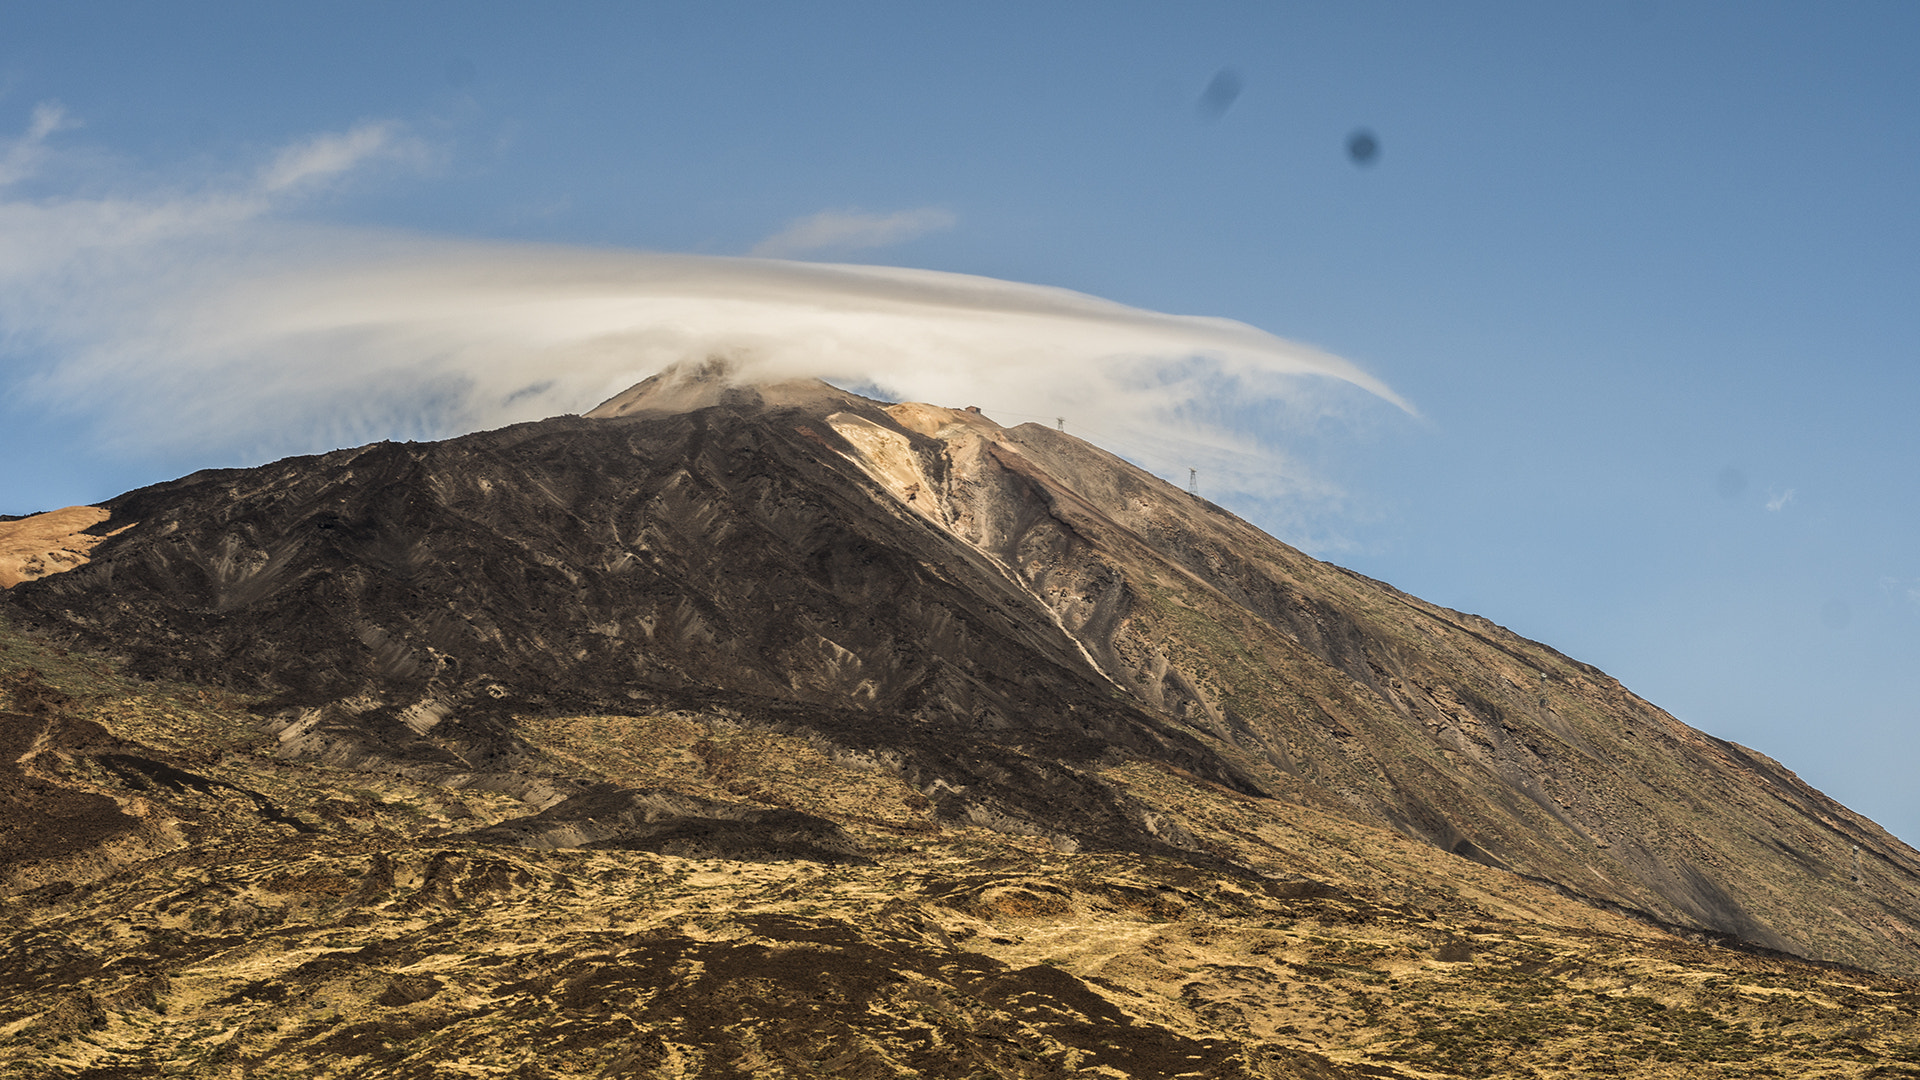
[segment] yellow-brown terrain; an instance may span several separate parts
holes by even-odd
[[[95,507],[80,506],[61,509],[10,520],[0,520],[0,589],[9,588],[21,582],[68,570],[86,563],[92,549],[103,537],[84,531],[108,518],[108,511]]]
[[[617,850],[524,850],[463,841],[458,833],[525,812],[517,801],[276,758],[243,701],[217,691],[125,681],[105,662],[0,632],[0,702],[15,746],[28,729],[53,730],[11,778],[99,796],[126,816],[125,831],[83,850],[10,859],[0,983],[0,1077],[38,1077],[1183,1076],[1314,1077],[1551,1076],[1920,1076],[1920,986],[1905,979],[1722,948],[1609,913],[1395,834],[1296,806],[1231,795],[1144,762],[1115,768],[1112,779],[1153,804],[1179,808],[1203,840],[1259,871],[1227,875],[1139,855],[1062,853],[1043,840],[937,820],[920,794],[881,771],[836,760],[803,736],[747,729],[693,715],[529,718],[521,729],[541,752],[580,776],[806,811],[842,823],[866,853],[861,862],[747,861]]]

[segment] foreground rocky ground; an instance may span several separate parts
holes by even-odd
[[[275,756],[279,743],[243,698],[206,687],[125,679],[108,662],[0,627],[0,1077],[1050,1077],[1743,1076],[1920,1077],[1920,984],[1729,948],[1577,903],[1514,875],[1342,817],[1234,792],[1162,764],[1117,759],[1104,779],[1183,827],[1215,862],[1067,851],[1059,841],[950,820],[893,773],[807,736],[699,714],[517,717],[531,775],[615,784],[677,803],[756,808],[764,839],[687,829],[650,836],[645,849],[546,848],[536,781],[519,798]],[[777,824],[786,821],[837,825],[832,844],[811,824],[804,858],[780,852]]]

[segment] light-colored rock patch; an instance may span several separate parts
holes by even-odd
[[[905,436],[857,415],[841,412],[827,417],[834,430],[860,451],[861,457],[858,461],[864,470],[904,503],[931,518],[939,519],[935,506],[938,495],[924,472],[918,455]]]
[[[89,506],[74,506],[31,516],[15,521],[0,522],[0,588],[10,588],[20,583],[71,570],[88,562],[92,549],[106,537],[86,534],[83,530],[109,518],[110,512],[102,508]]]

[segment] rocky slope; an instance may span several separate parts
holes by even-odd
[[[526,717],[520,727],[528,769],[628,791],[673,792],[678,807],[751,804],[841,825],[859,858],[714,850],[694,831],[651,853],[620,844],[532,849],[478,838],[526,824],[526,807],[511,797],[280,756],[245,699],[215,688],[123,677],[110,663],[0,627],[0,729],[8,734],[4,820],[92,821],[92,826],[11,833],[0,895],[0,1076],[9,1080],[272,1077],[585,1079],[591,1077],[1208,1077],[1283,1080],[1442,1077],[1920,1077],[1920,987],[1908,980],[1716,947],[1597,909],[1344,815],[1228,794],[1174,768],[1138,759],[1103,771],[1102,778],[1153,806],[1184,808],[1198,837],[1245,854],[1257,873],[1135,853],[1063,853],[1044,840],[947,819],[894,773],[842,757],[817,738],[690,713]]]
[[[430,444],[382,444],[244,470],[202,473],[111,500],[87,564],[10,589],[4,605],[16,627],[123,656],[134,673],[255,693],[281,756],[450,790],[514,796],[532,816],[474,839],[546,847],[571,842],[761,858],[753,786],[692,796],[559,769],[528,734],[545,716],[684,714],[806,740],[828,759],[892,778],[939,827],[984,827],[1065,853],[1170,859],[1208,874],[1282,873],[1348,827],[1400,836],[1441,861],[1402,860],[1376,884],[1422,895],[1475,866],[1537,896],[1558,894],[1720,941],[1889,972],[1919,971],[1920,855],[1760,755],[1687,728],[1597,671],[1476,617],[1446,610],[1304,555],[1090,445],[1035,425],[1005,429],[973,411],[873,402],[819,384],[734,388],[712,371],[653,379],[591,413]],[[781,833],[820,860],[853,855],[830,813]],[[1182,794],[1137,780],[1141,767],[1180,779]]]

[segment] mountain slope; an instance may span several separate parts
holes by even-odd
[[[1595,670],[1501,629],[1312,559],[1096,448],[1042,427],[1003,428],[970,411],[873,402],[817,384],[735,388],[713,372],[659,376],[590,413],[430,444],[383,444],[245,470],[201,473],[111,500],[90,563],[7,592],[15,623],[127,656],[135,671],[261,693],[284,756],[519,797],[551,818],[622,797],[555,767],[526,737],[540,715],[682,711],[815,739],[830,756],[897,776],[942,820],[1038,837],[1057,849],[1164,855],[1218,871],[1281,873],[1310,860],[1337,820],[1388,831],[1604,906],[1781,952],[1897,972],[1915,972],[1920,856],[1760,755],[1690,730]],[[1460,872],[1397,856],[1390,877],[1418,891]],[[725,813],[677,804],[680,816],[718,822]],[[1284,837],[1289,820],[1308,810],[1319,824]],[[809,824],[824,858],[841,843]],[[1179,781],[1143,783],[1147,765]]]
[[[1250,770],[1275,792],[1330,802],[1467,857],[1543,879],[1578,894],[1798,954],[1864,962],[1871,955],[1914,969],[1915,853],[1876,825],[1819,794],[1765,755],[1694,731],[1631,694],[1605,674],[1477,617],[1449,611],[1298,553],[1216,508],[1057,431],[1026,426],[949,437],[949,456],[981,455],[1043,492],[1051,513],[1036,526],[979,535],[979,545],[1002,553],[1041,592],[1119,686],[1270,767]],[[961,522],[977,490],[963,485],[954,493]]]
[[[530,850],[475,839],[528,824],[518,799],[274,754],[243,697],[189,684],[127,678],[97,658],[10,630],[0,618],[0,729],[13,741],[0,782],[7,823],[85,820],[90,796],[99,829],[28,830],[0,856],[0,1073],[9,1080],[272,1076],[415,1080],[466,1070],[529,1080],[618,1078],[1183,1076],[1283,1080],[1459,1076],[1620,1076],[1696,1080],[1796,1076],[1920,1077],[1920,990],[1912,981],[1703,945],[1519,882],[1511,875],[1332,813],[1229,793],[1143,759],[1101,771],[1144,802],[1180,805],[1195,829],[1291,873],[1208,872],[1179,859],[1061,852],[1043,840],[941,819],[904,781],[810,738],[691,713],[523,717],[528,765],[632,792],[670,792],[679,810],[738,801],[842,823],[866,859],[767,850],[715,853],[710,837],[686,828],[659,853],[613,843]]]

